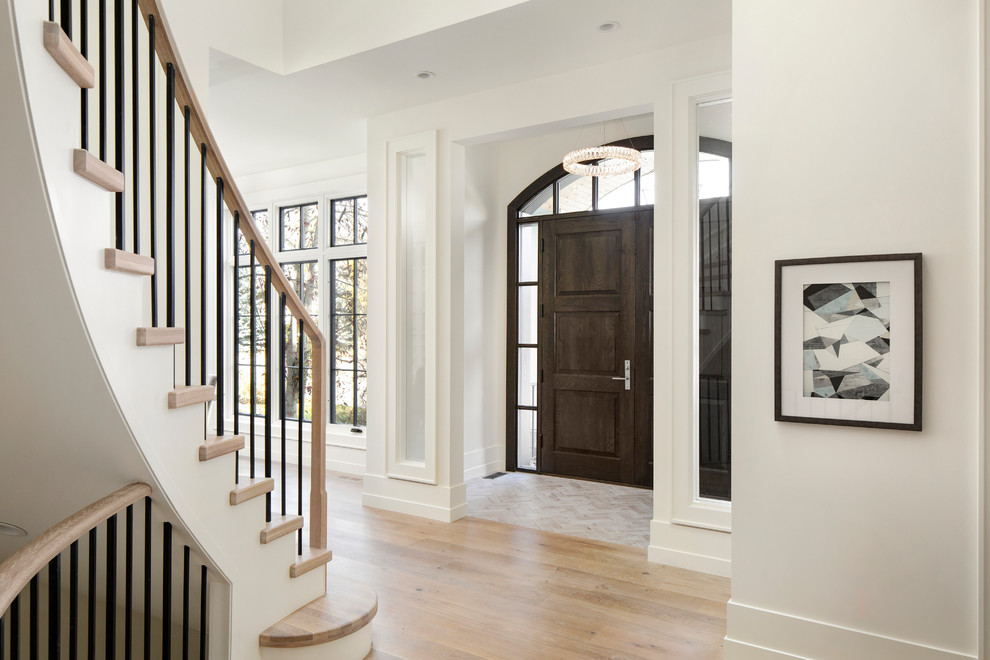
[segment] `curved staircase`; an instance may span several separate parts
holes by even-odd
[[[87,331],[108,384],[139,451],[154,478],[155,498],[175,515],[227,585],[211,606],[211,655],[233,658],[364,658],[371,648],[371,622],[377,610],[377,595],[359,583],[337,579],[328,586],[325,566],[332,558],[326,542],[324,340],[263,240],[232,180],[185,75],[158,0],[100,0],[75,12],[72,1],[46,5],[38,0],[5,0],[36,152],[63,261]],[[235,413],[233,433],[225,432],[224,395],[230,400],[238,377],[233,348],[242,340],[229,331],[229,307],[233,307],[236,231],[251,245],[251,277],[263,269],[267,333],[275,322],[272,293],[288,321],[286,336],[305,333],[311,346],[313,375],[310,511],[305,515],[274,506],[272,373],[275,359],[271,333],[265,339],[265,379],[264,475],[256,474],[255,417],[251,418],[250,433],[242,433]],[[246,476],[238,458],[249,446],[251,455]],[[87,40],[94,22],[101,32],[98,40]],[[71,37],[75,25],[88,37]],[[159,308],[165,307],[166,323],[159,323]],[[165,126],[156,112],[164,104]],[[154,141],[164,135],[165,149]],[[284,410],[278,420],[285,429]]]

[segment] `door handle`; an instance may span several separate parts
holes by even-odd
[[[617,380],[624,381],[625,385],[625,390],[631,390],[631,369],[630,360],[624,360],[625,373],[624,377],[612,377],[611,380]]]

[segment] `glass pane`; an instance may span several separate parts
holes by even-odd
[[[538,289],[536,285],[519,286],[518,319],[519,323],[518,332],[518,344],[537,344],[537,321]]]
[[[304,415],[303,420],[312,420],[312,404],[313,400],[312,395],[313,382],[312,375],[312,369],[304,369]]]
[[[427,317],[426,276],[427,209],[426,196],[428,181],[425,155],[421,154],[404,155],[403,179],[400,183],[403,199],[404,216],[401,221],[401,245],[405,267],[404,288],[397,292],[402,301],[399,313],[403,321],[404,336],[399,339],[400,349],[404,358],[400,388],[404,395],[404,428],[399,429],[400,444],[397,448],[400,460],[425,461],[427,440],[426,433],[426,321]]]
[[[349,316],[336,316],[334,319],[333,329],[334,363],[338,369],[354,369],[354,328],[353,317]]]
[[[356,260],[357,279],[356,308],[357,313],[362,314],[367,314],[367,279],[368,275],[367,268],[367,260],[364,258]]]
[[[536,469],[537,433],[537,412],[532,410],[518,410],[517,437],[517,468]]]
[[[281,250],[291,250],[300,249],[300,235],[301,215],[299,207],[281,208]]]
[[[355,260],[337,260],[332,262],[332,281],[331,285],[334,312],[339,313],[350,314],[354,312],[354,303],[353,272]]]
[[[640,184],[641,188],[640,199],[640,205],[645,206],[654,205],[655,201],[655,176],[654,151],[642,151],[643,162],[640,171]]]
[[[354,373],[351,371],[335,371],[333,376],[334,394],[334,417],[333,422],[340,424],[350,424],[354,423],[353,411],[354,385]]]
[[[355,234],[355,243],[364,244],[368,243],[368,218],[367,197],[358,197],[356,201]]]
[[[313,248],[318,247],[318,226],[319,216],[318,205],[313,204],[302,207],[304,230],[304,239],[303,248]]]
[[[630,207],[635,205],[635,189],[634,172],[620,175],[599,177],[598,182],[598,209],[608,209]],[[611,162],[610,158],[604,162]]]
[[[314,319],[318,318],[319,307],[318,292],[318,265],[316,261],[304,263],[303,274],[302,289],[300,293],[300,297],[307,311]]]
[[[699,354],[698,463],[700,497],[722,500],[731,500],[731,438],[730,415],[731,377],[731,286],[730,275],[732,266],[730,157],[731,153],[731,103],[719,102],[698,107],[699,150],[698,155],[698,190],[699,200],[698,218],[699,254],[698,302]]]
[[[519,217],[529,217],[552,214],[553,212],[553,183],[542,190],[519,211]]]
[[[356,426],[367,426],[367,378],[365,372],[358,372],[357,384],[358,404]]]
[[[299,401],[299,368],[287,368],[283,391],[285,399],[285,414],[287,418],[298,419]]]
[[[572,174],[567,174],[559,180],[559,197],[560,213],[587,211],[592,209],[592,183],[593,177],[583,176]]]
[[[332,246],[350,245],[355,242],[355,202],[352,198],[347,200],[333,200],[333,212],[334,218]]]
[[[357,357],[358,361],[357,366],[359,370],[367,370],[367,316],[357,316],[357,350],[358,348]]]
[[[537,379],[538,369],[536,348],[518,348],[518,405],[537,406]]]
[[[255,373],[256,373],[255,408],[255,415],[262,416],[265,414],[265,386],[266,372],[264,366],[256,366]]]
[[[714,154],[704,153],[699,153],[698,174],[698,199],[705,199],[727,197],[730,193],[730,162],[728,158]]]
[[[269,221],[269,214],[268,210],[252,211],[252,217],[256,226],[259,228],[266,244],[268,243],[270,238]]]
[[[519,226],[519,253],[518,257],[519,263],[519,273],[518,277],[520,282],[530,282],[538,280],[538,225],[534,223],[528,223]]]

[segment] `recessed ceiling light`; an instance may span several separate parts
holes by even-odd
[[[431,71],[423,70],[415,74],[417,78],[425,80],[434,78],[436,74]]]
[[[26,536],[27,532],[23,529],[10,523],[0,522],[0,534],[8,536]]]
[[[621,27],[621,23],[617,21],[609,21],[599,25],[597,29],[603,32],[611,32],[617,30]]]

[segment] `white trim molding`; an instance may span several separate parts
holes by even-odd
[[[387,142],[387,193],[388,307],[396,321],[388,327],[386,474],[393,478],[435,485],[437,481],[437,243],[437,131],[428,131]],[[423,268],[421,277],[423,309],[422,329],[416,332],[412,325],[409,296],[406,289],[415,268]],[[423,389],[418,395],[408,386],[410,363],[408,340],[410,333],[423,344],[416,349],[422,351]],[[408,414],[417,403],[423,407],[415,413],[422,415],[422,438],[410,437]],[[413,263],[414,222],[422,222],[422,265]],[[414,159],[424,159],[417,181],[409,167]]]
[[[907,640],[884,636],[844,626],[799,617],[744,604],[730,600],[728,604],[728,630],[725,638],[724,653],[726,660],[775,660],[779,658],[849,659],[856,658],[911,660],[976,660],[977,656],[920,644]]]
[[[698,448],[698,310],[697,149],[697,109],[700,104],[731,97],[731,72],[723,72],[674,82],[667,97],[657,99],[654,112],[656,169],[654,309],[658,310],[655,327],[654,386],[654,483],[655,501],[648,560],[724,576],[731,574],[731,503],[699,497]],[[692,346],[690,352],[678,347]]]

